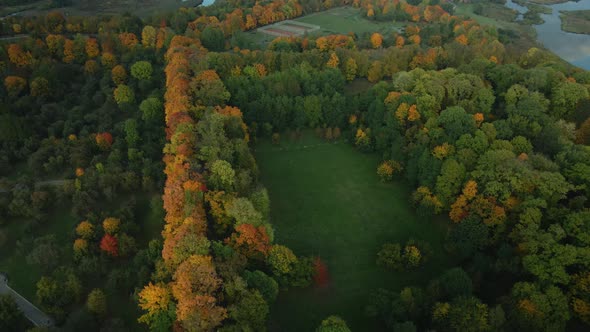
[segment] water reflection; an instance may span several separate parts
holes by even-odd
[[[537,38],[540,43],[567,61],[575,65],[585,69],[590,70],[590,35],[570,33],[561,30],[561,20],[559,16],[559,11],[564,10],[579,10],[590,9],[590,0],[581,0],[577,2],[572,1],[564,3],[546,6],[552,9],[552,14],[540,14],[541,18],[545,21],[543,24],[534,26],[537,32]],[[506,6],[516,10],[521,14],[525,13],[528,9],[515,3],[511,0],[507,0]]]

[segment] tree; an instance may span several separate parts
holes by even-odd
[[[332,315],[334,316],[330,316],[323,320],[318,328],[316,328],[316,332],[349,332],[351,331],[344,320],[338,316]]]
[[[278,284],[275,280],[263,272],[259,270],[253,272],[246,270],[244,273],[244,279],[247,283],[248,287],[253,288],[259,291],[264,298],[266,302],[270,304],[275,301],[279,291]]]
[[[154,47],[156,42],[156,29],[149,25],[145,25],[142,31],[142,45],[145,47]]]
[[[151,77],[153,70],[151,63],[147,61],[139,61],[135,63],[134,63],[131,68],[131,73],[133,77],[139,80],[149,80]]]
[[[10,61],[18,67],[23,67],[31,65],[33,61],[33,57],[30,51],[23,51],[20,45],[16,44],[10,44],[8,48],[8,57]]]
[[[100,54],[99,46],[97,40],[94,38],[89,38],[86,40],[85,49],[86,53],[89,59],[92,59],[96,57]]]
[[[552,91],[551,101],[552,107],[552,114],[557,118],[562,118],[571,115],[576,109],[576,107],[580,101],[589,97],[589,93],[587,88],[581,84],[565,81],[555,87]]]
[[[354,80],[357,74],[358,68],[357,64],[353,57],[351,57],[347,59],[345,67],[345,73],[347,81],[351,81]]]
[[[159,98],[153,97],[149,97],[141,102],[139,108],[142,113],[142,119],[145,121],[154,121],[158,119],[163,119],[163,107],[162,103]]]
[[[225,37],[222,30],[220,28],[208,26],[202,31],[200,38],[202,43],[204,47],[211,51],[223,51],[225,48]]]
[[[450,327],[454,331],[460,332],[465,331],[469,332],[488,331],[490,327],[488,320],[488,308],[486,304],[482,304],[480,300],[474,297],[459,297],[452,301],[448,314],[448,319]]]
[[[231,246],[248,258],[263,260],[269,255],[270,245],[270,238],[265,224],[257,227],[251,224],[245,223],[236,226],[235,231],[230,238],[226,239],[226,242],[230,243]]]
[[[18,307],[12,296],[10,295],[0,294],[0,330],[5,331],[16,331],[21,328],[20,323],[24,320],[24,316]]]
[[[119,85],[124,84],[127,78],[127,73],[125,69],[122,65],[117,65],[111,69],[111,75],[113,82],[117,85]]]
[[[9,96],[14,98],[15,97],[19,96],[24,90],[26,86],[27,81],[23,78],[16,76],[7,76],[4,81],[4,85],[7,91]]]
[[[511,293],[513,310],[509,311],[512,320],[517,328],[524,330],[541,331],[561,331],[565,330],[566,324],[570,317],[570,312],[568,306],[568,299],[559,288],[552,286],[542,287],[537,284],[526,282],[518,282],[513,287]]]
[[[100,243],[100,249],[104,251],[110,255],[114,257],[118,256],[118,243],[117,239],[113,236],[109,234],[105,234],[101,240]]]
[[[57,244],[57,240],[53,234],[49,234],[35,239],[33,244],[33,248],[26,257],[27,263],[32,264],[38,265],[47,272],[58,265],[61,254],[60,249]]]
[[[48,80],[46,78],[42,77],[37,77],[31,81],[30,86],[30,90],[31,96],[46,96],[49,94],[50,90],[50,84]]]
[[[93,289],[89,294],[86,303],[86,305],[89,311],[100,316],[106,314],[107,309],[107,305],[106,296],[101,289]]]
[[[252,290],[247,290],[241,293],[240,299],[228,307],[229,317],[236,321],[237,323],[243,330],[260,331],[265,329],[266,321],[269,311],[268,305],[258,290],[250,291]]]
[[[118,231],[120,224],[120,220],[116,218],[111,217],[107,218],[103,221],[103,229],[105,233],[113,235],[114,234]]]
[[[335,52],[330,53],[330,57],[326,65],[327,67],[332,68],[338,68],[339,62],[340,62],[338,57]]]
[[[383,41],[383,37],[380,33],[376,33],[376,32],[372,34],[370,38],[371,44],[374,49],[380,48],[382,45]]]
[[[452,268],[444,272],[442,276],[438,279],[441,289],[442,296],[447,299],[451,299],[460,296],[471,296],[473,287],[471,279],[467,274],[462,268],[456,267],[458,268]]]
[[[108,150],[111,146],[113,142],[113,138],[111,134],[107,132],[102,132],[104,133],[97,133],[95,137],[95,141],[97,145],[100,149],[104,150]]]
[[[117,103],[117,104],[122,105],[120,104],[132,103],[134,102],[135,96],[133,90],[128,86],[124,84],[119,84],[116,89],[115,87],[114,94],[114,98]]]
[[[174,304],[171,300],[171,293],[167,286],[163,284],[152,284],[151,282],[139,292],[139,305],[146,313],[141,316],[138,320],[140,322],[149,325],[152,331],[168,331],[171,327],[176,317]]]
[[[267,261],[275,275],[283,275],[288,274],[292,272],[298,260],[292,250],[285,246],[279,245],[273,245],[269,253]]]
[[[382,245],[380,250],[377,254],[377,265],[384,266],[388,268],[394,269],[396,270],[401,269],[402,265],[401,246],[397,243],[386,243]]]
[[[229,191],[231,192],[235,182],[235,172],[232,167],[231,164],[224,160],[219,159],[212,164],[210,169],[211,173],[209,177],[209,182],[213,189]]]

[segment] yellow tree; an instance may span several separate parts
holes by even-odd
[[[332,68],[337,68],[339,64],[339,59],[335,52],[333,52],[330,54],[330,58],[327,63],[327,67]]]
[[[356,61],[352,57],[347,59],[345,70],[346,78],[349,82],[350,81],[354,80],[356,76],[358,68]]]
[[[371,44],[374,49],[380,48],[382,46],[383,40],[383,36],[379,33],[373,33],[370,38]]]

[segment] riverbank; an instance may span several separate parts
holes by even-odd
[[[590,34],[590,10],[579,10],[575,11],[560,11],[561,25],[561,29],[568,32],[582,34]]]

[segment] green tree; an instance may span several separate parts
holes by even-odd
[[[452,299],[459,296],[471,296],[473,288],[472,281],[468,274],[460,267],[455,267],[457,268],[452,268],[444,272],[438,280],[440,286],[441,294],[444,298],[448,299]]]
[[[225,48],[225,38],[223,32],[220,28],[215,27],[207,26],[201,33],[200,39],[204,47],[211,51],[223,51]]]
[[[552,113],[555,117],[560,118],[570,116],[575,110],[580,100],[585,99],[589,97],[588,89],[583,85],[576,83],[566,81],[554,87],[551,98],[552,109]]]
[[[145,121],[154,121],[158,119],[163,119],[163,105],[159,98],[153,97],[149,97],[142,101],[139,107],[142,113],[142,119]]]
[[[269,308],[262,295],[258,290],[246,290],[240,294],[238,301],[228,307],[229,317],[235,320],[242,331],[260,331],[265,329],[266,321],[269,312]]]
[[[209,177],[209,182],[213,188],[219,190],[223,190],[231,192],[235,182],[235,172],[232,167],[231,164],[224,160],[219,159],[212,163],[211,170],[210,168],[211,173]]]
[[[135,95],[132,89],[128,86],[124,84],[119,84],[116,89],[115,87],[114,94],[114,98],[118,105],[124,104],[133,103],[135,98]]]
[[[101,289],[93,289],[89,294],[87,300],[86,305],[89,311],[93,313],[98,315],[102,315],[106,314],[107,309],[107,305],[106,296]]]
[[[137,121],[134,119],[127,119],[124,124],[124,130],[126,135],[125,138],[128,145],[128,147],[135,147],[140,140],[140,136],[137,127]]]
[[[21,324],[24,319],[24,317],[22,313],[18,307],[12,296],[2,294],[0,297],[0,331],[16,331],[22,328]]]
[[[568,320],[570,319],[570,312],[568,306],[568,299],[559,288],[552,286],[542,287],[538,284],[526,282],[518,282],[513,287],[511,293],[513,310],[509,311],[511,321],[520,329],[527,331],[564,331]]]
[[[248,287],[253,288],[259,291],[264,298],[266,302],[270,304],[274,302],[278,294],[279,289],[278,284],[275,280],[261,271],[257,270],[253,272],[246,270],[244,273],[244,278],[248,285]]]
[[[316,328],[316,332],[351,332],[351,331],[344,320],[338,316],[332,315],[323,320],[318,328]]]
[[[469,332],[488,331],[490,327],[488,320],[488,307],[475,297],[459,297],[451,302],[451,304],[448,315],[449,325],[453,331],[462,332]]]
[[[134,63],[131,68],[131,75],[135,78],[139,80],[148,80],[150,79],[153,72],[153,69],[151,63],[147,61],[139,61],[135,63]]]

